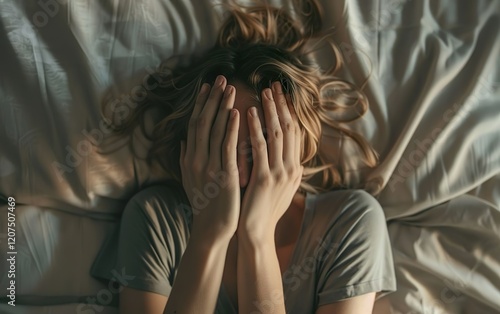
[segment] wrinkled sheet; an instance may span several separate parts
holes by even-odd
[[[203,53],[213,44],[223,10],[212,1],[52,0],[30,1],[0,0],[0,188],[0,287],[2,292],[0,313],[116,313],[117,289],[106,286],[89,276],[90,266],[103,242],[117,225],[117,220],[127,201],[136,191],[167,177],[158,167],[148,167],[142,158],[149,145],[140,135],[133,139],[140,157],[132,155],[128,146],[115,139],[108,139],[99,108],[110,95],[132,97],[141,82],[162,60],[174,55]],[[380,165],[375,169],[365,169],[356,159],[347,142],[343,148],[343,156],[349,157],[348,174],[353,183],[368,179],[386,213],[393,250],[399,290],[376,302],[380,313],[500,313],[500,0],[369,0],[324,1],[326,27],[334,27],[333,39],[340,45],[346,65],[343,75],[359,85],[370,75],[365,90],[371,103],[370,112],[354,126],[370,140],[380,155]],[[10,195],[16,198],[16,308],[4,305],[7,285],[7,200]],[[326,153],[337,150],[335,135],[326,129],[321,148]],[[328,66],[332,53],[324,48],[318,52],[318,62]],[[283,0],[271,2],[290,9],[289,3]],[[126,271],[116,270],[119,277],[126,280]]]

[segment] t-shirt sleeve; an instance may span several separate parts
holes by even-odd
[[[169,296],[173,283],[175,272],[186,247],[189,236],[189,208],[179,195],[179,191],[172,190],[165,186],[157,186],[146,189],[131,199],[124,210],[120,227],[116,269],[128,275],[126,285],[132,288],[157,293],[165,296]]]
[[[378,202],[369,194],[361,190],[355,191],[351,190],[344,199],[339,207],[339,213],[330,224],[323,240],[323,246],[328,248],[324,261],[320,263],[318,281],[318,306],[357,296],[371,292],[388,292],[397,290],[391,249],[384,212]],[[328,202],[323,202],[323,206],[327,206]]]

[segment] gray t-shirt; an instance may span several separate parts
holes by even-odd
[[[305,211],[299,237],[288,267],[282,278],[287,313],[313,313],[319,306],[340,300],[372,292],[388,292],[397,290],[391,250],[384,213],[378,202],[369,194],[361,190],[337,190],[318,195],[307,194]],[[126,274],[128,287],[169,296],[180,261],[189,239],[192,218],[189,203],[182,189],[173,185],[159,185],[149,187],[141,191],[132,198],[124,210],[120,226],[102,247],[93,265],[91,273],[94,277],[109,280],[113,270]],[[215,313],[238,313],[221,284]]]

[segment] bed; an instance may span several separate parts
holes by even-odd
[[[138,156],[131,153],[129,146],[109,137],[99,109],[111,97],[139,97],[141,81],[169,56],[204,52],[213,44],[224,10],[213,1],[184,0],[118,1],[49,0],[33,1],[0,0],[0,267],[1,313],[117,313],[117,288],[94,279],[89,272],[98,251],[118,225],[120,214],[128,200],[143,187],[163,181],[168,176],[157,167],[148,165],[142,156],[148,147],[148,141],[138,135],[135,140]],[[380,155],[380,166],[368,170],[354,160],[347,169],[354,183],[365,179],[385,210],[397,277],[398,290],[376,301],[375,311],[382,313],[500,313],[500,1],[494,0],[324,0],[325,28],[334,27],[333,38],[339,45],[346,61],[344,76],[359,85],[369,76],[365,89],[371,104],[369,113],[354,126],[368,138]],[[318,62],[328,66],[332,53],[321,49],[317,53]],[[322,143],[322,150],[334,150],[332,138],[326,130]],[[117,280],[127,281],[126,271],[115,270]],[[11,285],[12,255],[15,260],[15,285]],[[287,9],[292,8],[286,0],[271,2]],[[15,297],[15,307],[8,305],[13,290]],[[15,213],[15,231],[7,229],[12,221]],[[11,244],[9,232],[15,232],[15,246]]]

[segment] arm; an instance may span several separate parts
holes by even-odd
[[[169,297],[162,296],[127,288],[121,293],[120,308],[121,313],[144,313],[148,314],[171,313],[208,313],[214,311],[221,283],[227,251],[229,243],[237,228],[240,208],[240,200],[239,177],[236,162],[236,150],[239,126],[238,112],[233,109],[235,94],[235,89],[231,86],[226,87],[226,78],[219,76],[210,93],[208,83],[204,85],[197,98],[189,124],[187,142],[181,142],[180,164],[182,176],[182,184],[192,206],[193,218],[189,240],[179,265]],[[217,193],[208,195],[205,191],[212,186],[217,186]]]
[[[261,313],[285,313],[282,280],[280,269],[275,247],[274,234],[261,241],[253,241],[247,237],[238,238],[238,251],[237,266],[239,313],[250,313],[257,310]]]
[[[294,110],[286,99],[279,82],[272,84],[273,90],[265,89],[262,96],[265,121],[268,136],[267,141],[264,137],[261,124],[255,107],[250,109],[247,116],[252,147],[253,168],[248,186],[243,199],[238,230],[238,301],[240,313],[249,313],[257,310],[261,313],[285,313],[282,278],[275,247],[275,231],[277,223],[289,207],[293,197],[301,181],[303,168],[300,164],[300,130]]]
[[[198,313],[213,312],[215,308],[224,268],[226,254],[230,238],[224,239],[209,240],[202,238],[191,238],[184,254],[170,295],[170,299],[163,313]]]

